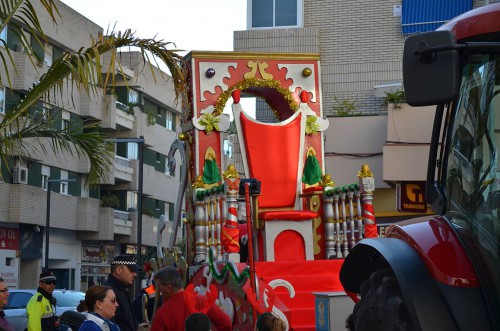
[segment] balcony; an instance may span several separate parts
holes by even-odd
[[[116,125],[119,126],[122,130],[125,129],[132,130],[134,125],[135,118],[134,115],[128,113],[128,106],[124,105],[125,104],[118,102],[120,101],[116,101]],[[137,107],[134,111],[138,111]]]
[[[47,197],[46,192],[41,188],[23,184],[14,184],[0,183],[2,196],[7,197],[7,199],[0,210],[0,214],[6,220],[13,223],[21,223],[45,226],[46,222],[46,216],[45,218]],[[87,231],[99,231],[99,200],[91,198],[83,198],[51,192],[51,227],[70,230]]]
[[[47,72],[48,67],[42,64],[33,66],[32,62],[27,54],[23,52],[11,52],[12,57],[16,67],[17,73],[13,68],[9,61],[7,61],[7,67],[11,76],[12,85],[12,89],[17,90],[27,90],[32,87],[34,82],[38,81],[41,75]]]
[[[129,212],[121,211],[108,207],[99,207],[99,217],[96,229],[89,231],[79,231],[79,238],[83,240],[103,240],[112,241],[116,239],[115,236],[120,236],[128,240],[131,238],[133,229],[132,222],[130,218]]]
[[[142,245],[151,246],[157,246],[158,219],[143,214],[142,219]],[[137,242],[137,214],[138,213],[134,212],[129,214],[132,221],[133,225],[132,232],[134,234],[129,237],[127,243],[136,244]],[[172,222],[167,222],[166,227],[162,233],[163,237],[162,242],[165,247],[168,240],[168,233],[170,233],[171,226]]]
[[[113,215],[114,219],[113,221],[114,227],[113,225],[115,235],[123,235],[130,236],[132,233],[132,221],[130,220],[129,213],[124,211],[114,210]]]
[[[375,178],[375,184],[377,188],[387,188],[388,186],[382,179],[382,149],[386,141],[387,123],[387,116],[343,116],[341,117],[328,117],[330,124],[325,133],[325,172],[331,175],[337,186],[352,184],[356,179],[355,175],[360,168],[362,164],[369,164]]]
[[[96,120],[102,120],[105,113],[102,97],[99,95],[94,95],[92,92],[89,96],[83,89],[80,93],[80,105],[79,109],[80,111],[80,115],[86,118]]]
[[[430,145],[435,112],[435,106],[423,107],[412,107],[406,104],[401,104],[401,108],[396,108],[393,104],[389,104],[387,122],[387,141],[383,148],[383,179],[388,182],[407,181],[425,181],[426,177],[429,149]]]
[[[119,181],[132,182],[134,173],[134,170],[131,163],[131,160],[116,155],[115,158],[115,169],[114,173],[115,181]]]
[[[141,111],[137,108],[135,108],[135,120],[133,129],[130,134],[130,136],[138,137],[142,135],[148,143],[148,145],[155,146],[161,146],[167,142],[171,142],[175,140],[177,136],[176,132],[169,130],[163,126],[156,124],[150,124],[148,121],[148,115]],[[169,151],[166,147],[164,151]]]

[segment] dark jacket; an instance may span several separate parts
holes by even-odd
[[[151,322],[154,310],[156,291],[154,284],[151,284],[145,288],[141,289],[140,293],[135,299],[132,303],[134,314],[139,323]],[[148,321],[144,321],[142,302],[143,301],[142,296],[145,295],[148,297],[147,303]],[[158,303],[158,307],[162,304],[161,295],[159,292],[160,298]]]
[[[115,293],[118,304],[115,316],[111,321],[115,323],[119,326],[121,331],[136,331],[138,327],[138,323],[133,313],[131,302],[129,298],[129,294],[127,291],[127,287],[123,284],[116,278],[110,274],[109,274],[107,279],[103,285],[110,286]]]

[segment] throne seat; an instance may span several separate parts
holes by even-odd
[[[250,118],[241,108],[240,104],[234,104],[233,109],[239,142],[241,149],[246,178],[255,178],[261,181],[261,194],[254,198],[254,228],[257,233],[258,243],[257,247],[258,255],[267,261],[288,260],[294,256],[291,251],[306,260],[314,260],[313,246],[312,219],[318,218],[318,213],[310,210],[303,210],[301,196],[304,146],[306,113],[300,109],[287,119],[278,123],[263,123]]]

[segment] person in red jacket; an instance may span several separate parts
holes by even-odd
[[[183,288],[181,276],[179,272],[176,268],[170,266],[160,269],[155,276],[155,283],[162,295],[163,299],[163,303],[154,316],[151,328],[151,331],[173,331],[184,330],[185,322],[186,318],[190,315],[201,311],[205,308],[206,314],[210,319],[212,325],[219,331],[232,331],[232,323],[228,315],[221,310],[214,302],[209,307],[205,307],[208,299],[206,296],[196,295],[194,303],[195,307],[192,307],[191,302],[187,302],[192,299],[192,293],[187,293]],[[193,312],[193,308],[199,310]]]

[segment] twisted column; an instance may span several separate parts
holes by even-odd
[[[373,193],[375,189],[375,186],[373,174],[370,170],[368,165],[364,164],[361,169],[358,173],[359,183],[360,189],[362,193],[363,211],[363,218],[365,234],[364,238],[374,238],[378,237],[378,234],[373,205]]]

